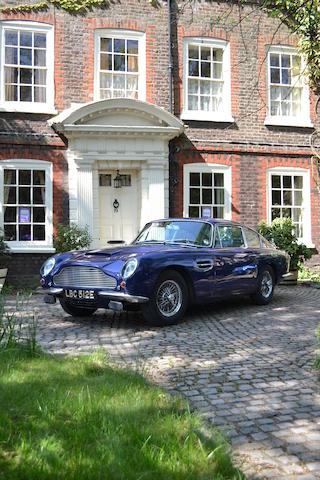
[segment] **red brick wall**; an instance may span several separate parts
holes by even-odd
[[[258,150],[254,152],[241,151],[237,152],[206,149],[182,149],[173,154],[173,159],[178,165],[178,182],[171,190],[171,211],[173,216],[183,216],[184,187],[183,182],[183,166],[192,163],[204,163],[232,166],[232,219],[244,223],[252,228],[256,228],[260,220],[267,220],[267,170],[276,167],[280,167],[310,169],[312,240],[318,250],[320,246],[320,195],[313,180],[310,165],[310,157],[305,153],[299,152],[285,155],[280,151],[266,152],[262,153]],[[173,148],[174,153],[178,148]]]
[[[296,39],[283,27],[278,28],[277,21],[250,7],[240,11],[243,20],[239,22],[238,2],[222,1],[210,2],[197,0],[190,2],[172,3],[172,21],[171,26],[173,63],[174,111],[179,117],[183,106],[182,82],[183,78],[183,37],[190,36],[217,38],[230,42],[231,67],[232,114],[235,120],[233,124],[199,121],[186,121],[188,128],[185,135],[175,142],[181,150],[173,155],[179,166],[179,182],[171,191],[171,206],[175,215],[182,215],[183,189],[183,163],[198,162],[219,163],[232,166],[232,204],[233,218],[255,227],[260,218],[266,218],[266,169],[276,165],[310,168],[309,136],[313,130],[309,128],[273,127],[264,125],[266,113],[266,49],[269,44],[296,46]],[[146,61],[147,67],[146,100],[168,110],[169,104],[167,2],[160,0],[155,8],[146,0],[120,0],[109,5],[106,9],[96,9],[83,16],[72,16],[53,8],[47,13],[34,14],[0,15],[0,19],[15,19],[39,21],[52,24],[55,28],[55,107],[60,111],[70,106],[72,102],[87,102],[93,100],[94,66],[94,32],[96,28],[130,29],[146,32]],[[54,164],[54,222],[67,221],[68,202],[67,183],[67,168],[63,153],[63,146],[26,146],[12,147],[9,140],[7,146],[0,145],[0,158],[33,158],[50,159]],[[312,183],[312,237],[316,245],[320,245],[319,196]],[[311,94],[310,111],[312,120],[318,129],[320,125],[314,114],[315,98]],[[22,0],[6,0],[5,5],[19,5]]]
[[[154,7],[147,1],[130,0],[111,3],[106,9],[97,9],[85,15],[69,15],[62,11],[53,8],[48,13],[0,15],[0,19],[9,19],[38,21],[53,25],[55,29],[55,104],[59,112],[69,107],[72,102],[82,103],[93,100],[94,72],[94,30],[104,28],[134,30],[146,33],[146,59],[147,63],[146,88],[146,100],[169,110],[168,89],[169,82],[168,71],[168,57],[167,8],[166,3],[159,2],[159,8]],[[15,5],[22,4],[20,0],[6,1],[6,5]]]

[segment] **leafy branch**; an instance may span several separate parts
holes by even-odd
[[[306,60],[308,67],[307,73],[309,77],[310,83],[316,94],[320,95],[320,31],[319,27],[320,21],[320,4],[319,0],[260,0],[259,5],[272,17],[277,18],[288,27],[291,32],[297,35],[298,39],[298,48]],[[242,0],[244,4],[250,2],[247,0]]]

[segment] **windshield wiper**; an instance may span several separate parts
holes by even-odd
[[[180,239],[182,240],[173,240],[166,242],[169,243],[175,243],[188,245],[195,246],[195,243],[184,239]]]
[[[168,243],[166,241],[154,240],[146,240],[142,241],[138,241],[134,243],[137,244],[146,243],[155,244],[164,244]]]

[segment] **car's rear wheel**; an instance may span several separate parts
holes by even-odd
[[[59,298],[59,299],[61,306],[65,312],[72,316],[79,317],[91,316],[96,310],[96,308],[77,307],[73,305],[69,302],[63,298]]]
[[[253,302],[259,305],[265,305],[269,303],[273,297],[275,282],[273,270],[269,267],[263,267],[259,274],[258,279],[258,288],[255,294],[251,295]]]
[[[182,275],[178,272],[174,270],[165,270],[159,277],[156,283],[151,297],[148,303],[142,305],[142,312],[144,317],[149,324],[157,326],[163,326],[175,324],[183,318],[188,305],[188,289],[185,281]]]

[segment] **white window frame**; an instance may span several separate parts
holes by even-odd
[[[304,243],[311,248],[315,246],[312,242],[311,229],[311,201],[310,178],[310,170],[306,169],[299,168],[281,167],[276,167],[267,170],[267,223],[270,224],[272,220],[271,214],[272,202],[272,186],[271,175],[299,175],[303,177],[303,201],[302,205],[304,218],[303,219],[303,237],[298,239],[300,243]]]
[[[40,113],[55,114],[56,112],[54,105],[54,29],[52,25],[42,23],[26,21],[0,21],[0,111],[17,112]],[[16,30],[22,30],[43,33],[47,33],[46,59],[47,65],[46,102],[20,102],[5,101],[4,76],[5,53],[4,42],[5,29]]]
[[[230,43],[219,39],[191,37],[185,37],[183,40],[183,110],[181,114],[181,119],[188,120],[234,123],[234,118],[232,117],[231,104],[231,74],[230,51]],[[188,48],[190,44],[194,45],[211,47],[223,50],[222,78],[223,80],[223,104],[221,112],[217,112],[197,110],[188,110]]]
[[[184,174],[184,186],[183,190],[184,194],[183,215],[185,218],[189,218],[190,194],[190,186],[189,181],[190,177],[190,173],[224,173],[225,204],[224,219],[231,220],[232,218],[232,171],[231,166],[222,165],[218,164],[206,163],[192,163],[190,164],[185,164],[183,168]]]
[[[302,96],[301,100],[302,110],[302,114],[298,116],[293,116],[271,115],[271,99],[270,90],[271,80],[270,59],[270,55],[274,53],[279,54],[299,55],[301,59],[301,68],[303,73],[306,68],[306,63],[304,59],[295,48],[284,46],[271,46],[267,52],[266,84],[267,86],[266,90],[267,102],[267,112],[264,124],[266,125],[304,127],[313,127],[310,117],[310,104],[309,87],[306,79],[303,75],[302,82]]]
[[[94,101],[104,100],[100,98],[100,39],[105,37],[129,40],[138,40],[138,100],[145,101],[146,97],[146,37],[145,33],[132,30],[114,29],[96,29],[94,35]]]
[[[45,221],[46,237],[45,241],[6,241],[12,252],[20,253],[37,253],[35,252],[47,253],[54,252],[53,243],[53,170],[52,163],[47,161],[23,159],[13,159],[11,160],[4,160],[0,162],[0,225],[3,229],[4,219],[3,203],[4,193],[4,169],[15,169],[13,170],[34,169],[45,170],[45,176],[46,180],[45,184],[46,190],[45,204],[46,208],[46,219]]]

